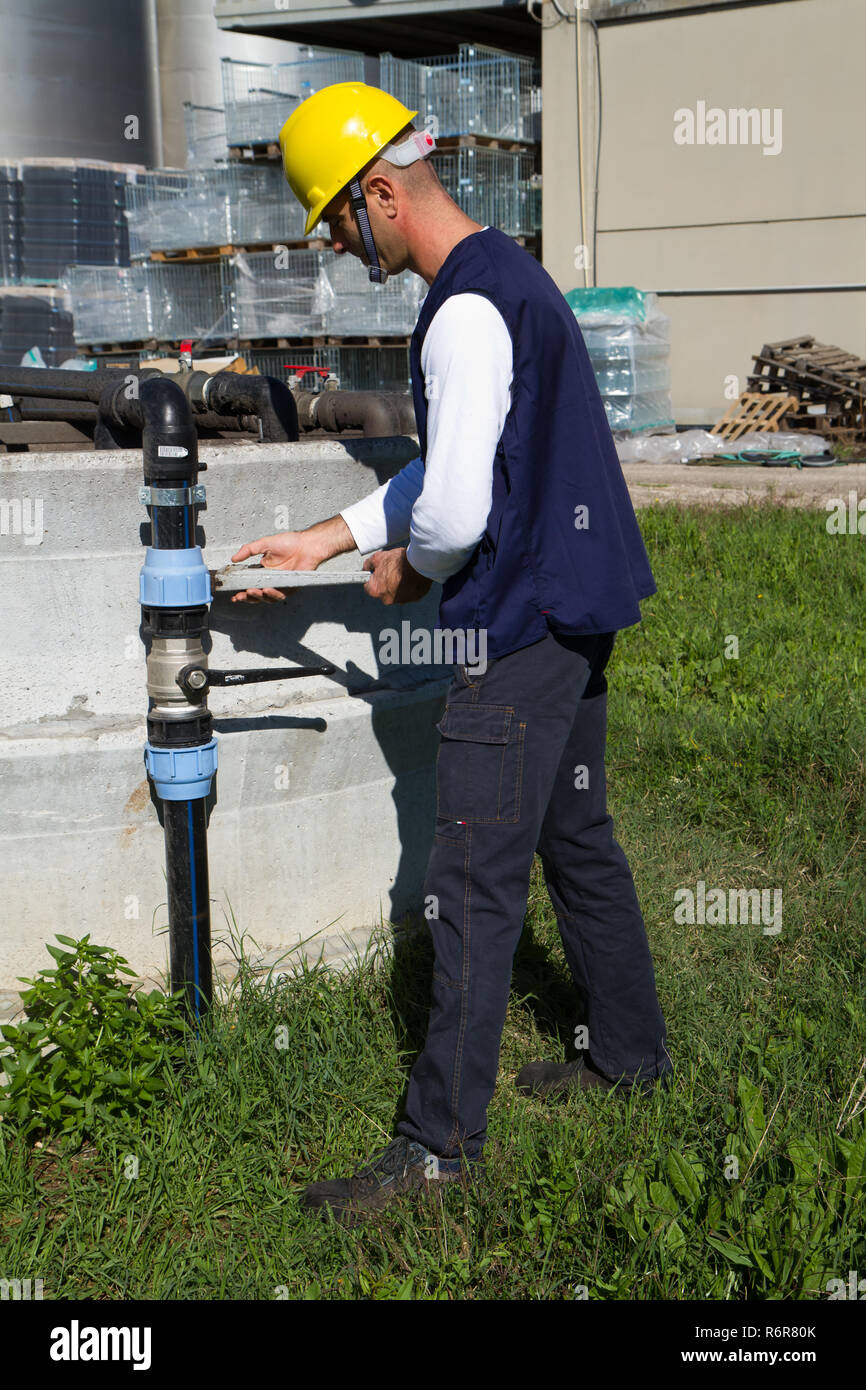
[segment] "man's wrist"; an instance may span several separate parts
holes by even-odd
[[[306,531],[316,552],[320,557],[320,562],[356,548],[356,542],[342,515],[338,514],[333,517],[309,527]]]

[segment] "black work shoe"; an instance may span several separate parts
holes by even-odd
[[[616,1085],[593,1067],[581,1056],[575,1062],[564,1064],[540,1061],[528,1064],[521,1069],[514,1084],[522,1094],[540,1096],[575,1093],[581,1091],[594,1090],[609,1091]]]
[[[581,1056],[574,1062],[566,1064],[550,1063],[541,1061],[528,1064],[521,1070],[516,1079],[516,1087],[522,1094],[543,1096],[570,1094],[585,1091],[609,1091],[616,1088],[622,1096],[627,1096],[633,1090],[646,1094],[650,1093],[656,1085],[666,1088],[670,1082],[670,1073],[666,1072],[658,1077],[623,1078],[613,1081],[597,1070],[585,1056]]]
[[[409,1191],[421,1189],[427,1191],[437,1182],[459,1179],[466,1176],[467,1168],[457,1160],[440,1159],[421,1144],[401,1134],[351,1177],[321,1181],[308,1185],[300,1202],[306,1209],[327,1209],[342,1224],[352,1224],[357,1216],[381,1209],[394,1198]]]

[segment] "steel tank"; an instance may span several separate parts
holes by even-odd
[[[154,0],[35,0],[0,0],[0,157],[64,156],[153,165],[161,161],[160,102]]]

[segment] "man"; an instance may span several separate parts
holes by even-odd
[[[411,1073],[405,1113],[394,1141],[353,1175],[310,1185],[303,1201],[349,1221],[406,1190],[479,1172],[515,953],[522,929],[534,852],[538,850],[582,1011],[583,1053],[573,1064],[531,1063],[516,1080],[526,1094],[651,1086],[672,1071],[647,938],[627,860],[613,836],[605,789],[606,667],[617,630],[640,621],[639,602],[656,588],[586,351],[573,314],[542,266],[500,231],[474,223],[446,194],[426,157],[436,142],[410,124],[416,114],[376,88],[350,82],[322,90],[302,103],[280,132],[286,178],[308,212],[307,231],[325,217],[336,253],[358,255],[375,281],[410,268],[430,286],[411,342],[411,373],[421,455],[372,495],[302,532],[266,537],[240,547],[233,560],[260,554],[264,566],[304,570],[357,546],[372,574],[366,592],[386,604],[412,602],[443,581],[439,625],[466,638],[483,636],[486,661],[457,667],[439,726],[436,830],[425,883],[435,958],[427,1042]],[[282,600],[279,590],[240,593],[234,601]]]

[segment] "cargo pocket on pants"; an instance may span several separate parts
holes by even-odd
[[[437,761],[437,817],[464,823],[517,822],[520,813],[525,725],[515,720],[513,707],[457,703],[447,705],[438,726],[441,740]]]

